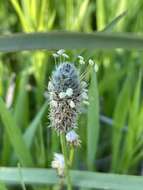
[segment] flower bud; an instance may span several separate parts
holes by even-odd
[[[79,135],[73,130],[69,131],[66,135],[66,139],[69,144],[77,147],[78,146],[80,146],[81,140],[80,142]]]
[[[64,172],[65,164],[63,155],[58,153],[55,153],[54,155],[54,159],[51,164],[52,168],[56,169],[58,173],[59,176],[63,177],[64,176]]]

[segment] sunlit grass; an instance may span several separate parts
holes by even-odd
[[[4,184],[9,185],[8,189],[17,189],[18,187],[10,187],[13,183],[24,188],[26,184],[31,184],[32,189],[56,189],[59,181],[55,171],[50,170],[53,153],[61,151],[59,139],[49,126],[50,125],[48,116],[49,110],[48,102],[45,97],[45,92],[52,72],[55,67],[55,62],[52,55],[57,49],[66,48],[72,61],[82,73],[86,73],[85,78],[88,84],[89,94],[89,107],[83,108],[79,117],[78,123],[79,127],[78,132],[81,138],[82,143],[80,148],[75,150],[75,158],[73,164],[73,169],[76,170],[71,172],[73,186],[80,188],[94,188],[124,190],[141,190],[143,186],[141,177],[142,169],[143,152],[142,150],[143,142],[142,138],[143,132],[142,81],[143,40],[142,31],[143,24],[142,19],[143,14],[142,10],[143,4],[142,0],[132,1],[124,0],[120,2],[112,0],[110,2],[101,0],[92,1],[86,0],[82,1],[66,0],[60,1],[52,0],[9,0],[8,2],[0,1],[0,17],[1,25],[0,29],[1,33],[6,35],[0,37],[0,117],[1,137],[0,148],[1,152],[0,159],[0,189],[7,190]],[[92,68],[88,66],[88,61],[91,57],[96,64],[96,72],[92,72]],[[86,64],[81,66],[76,59],[78,55],[84,56]],[[11,95],[9,103],[7,98],[10,88],[14,88]],[[22,169],[26,167],[32,167],[36,169]],[[8,34],[20,32],[23,34]],[[126,174],[126,176],[116,175],[117,174]],[[32,186],[37,183],[38,187]],[[15,74],[16,78],[11,80]],[[13,169],[8,167],[18,167]],[[42,167],[46,169],[37,169]],[[47,185],[43,187],[38,185]],[[103,174],[96,172],[104,172]]]

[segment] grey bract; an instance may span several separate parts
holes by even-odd
[[[80,81],[80,77],[78,72],[75,66],[71,63],[65,62],[66,63],[61,63],[55,70],[52,74],[52,76],[48,86],[49,95],[50,113],[51,126],[55,128],[58,133],[66,133],[70,130],[76,128],[77,124],[77,118],[80,108],[80,106],[82,99],[83,88]],[[61,94],[64,94],[64,96],[61,96]],[[71,92],[66,94],[69,91]]]

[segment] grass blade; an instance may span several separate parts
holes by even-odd
[[[23,27],[25,31],[29,31],[30,30],[30,26],[29,25],[25,19],[24,15],[18,2],[19,1],[14,0],[10,0],[12,5],[13,5],[14,8],[18,15]]]
[[[119,153],[121,140],[122,136],[122,132],[121,131],[125,125],[125,123],[129,107],[130,97],[130,83],[129,78],[127,78],[119,95],[115,109],[114,116],[113,134],[112,145],[112,171],[116,172],[117,170],[117,166],[119,165],[120,155]]]
[[[45,102],[41,109],[36,116],[32,122],[26,130],[24,134],[24,138],[27,145],[27,147],[28,147],[30,148],[32,144],[34,137],[35,134],[38,126],[40,125],[42,117],[43,117],[43,115],[45,112],[48,106],[48,102]]]
[[[46,0],[42,0],[41,2],[40,13],[38,27],[38,29],[42,31],[44,28],[44,23],[45,15],[45,11],[47,7],[47,5],[46,7],[47,1]]]
[[[16,122],[19,127],[23,127],[24,125],[24,115],[26,115],[25,111],[26,107],[27,103],[26,105],[27,94],[26,86],[28,82],[28,76],[27,74],[23,74],[21,78],[19,83],[17,95],[15,103],[14,112],[14,117]],[[21,109],[22,108],[24,109]]]
[[[73,4],[73,0],[66,0],[66,24],[65,22],[66,28],[67,30],[71,30],[73,25],[74,13],[74,9],[72,8],[74,8]]]
[[[112,30],[118,23],[127,13],[125,10],[123,13],[122,13],[113,20],[108,24],[107,25],[102,31],[103,32],[111,32]]]
[[[108,189],[113,190],[142,190],[143,184],[143,177],[141,176],[133,176],[123,175],[109,174],[92,172],[82,171],[71,171],[72,182],[73,186],[89,188],[94,188],[106,190]],[[48,185],[56,184],[60,181],[59,180],[55,172],[55,171],[48,169],[21,169],[22,177],[23,175],[23,180],[25,184],[35,184],[39,185],[43,184]],[[5,183],[10,185],[13,184],[20,184],[20,181],[19,172],[17,168],[2,168],[4,167],[0,168],[0,180],[4,181]]]
[[[100,30],[105,27],[107,18],[106,15],[106,2],[103,0],[97,0],[96,3],[96,10],[97,14],[96,12],[97,18],[97,26],[98,30]]]
[[[138,78],[135,89],[133,99],[131,103],[131,104],[129,112],[128,132],[126,138],[125,144],[125,148],[123,154],[123,158],[124,158],[122,162],[122,167],[124,172],[127,172],[131,166],[132,164],[133,157],[132,156],[135,149],[137,145],[137,142],[140,142],[140,140],[137,141],[137,134],[139,126],[138,124],[139,116],[140,100],[141,96],[142,74],[140,71]],[[140,154],[140,152],[139,151],[136,155]]]
[[[0,36],[0,51],[3,52],[12,52],[26,50],[46,49],[50,50],[54,49],[69,48],[69,49],[80,48],[93,49],[91,48],[106,49],[122,48],[131,49],[143,49],[143,37],[133,34],[126,33],[114,34],[105,33],[101,32],[97,33],[91,33],[86,34],[82,33],[54,32],[52,33],[38,33],[20,34],[16,34],[10,35]]]
[[[73,28],[77,30],[78,29],[79,30],[83,22],[85,16],[88,8],[89,0],[84,0],[81,4],[79,8],[79,13],[76,18],[75,23]]]
[[[130,4],[128,0],[121,0],[120,3],[116,2],[116,5],[117,9],[115,9],[116,15],[118,15],[124,11],[128,9],[129,9]],[[117,30],[120,31],[124,30],[123,29],[123,25],[124,27],[125,22],[127,22],[127,18],[126,20],[121,20],[124,22],[120,22],[118,26],[117,25]]]
[[[14,150],[22,165],[23,166],[32,166],[33,164],[31,156],[29,150],[28,150],[24,141],[21,133],[20,128],[18,128],[15,122],[15,120],[12,116],[11,114],[7,109],[5,104],[2,99],[1,97],[0,100],[0,115],[5,128],[5,130],[7,133],[10,141],[14,149]]]
[[[96,73],[93,69],[92,71],[91,78],[91,83],[89,89],[89,99],[88,116],[87,133],[87,164],[89,169],[94,169],[95,163],[95,157],[97,149],[98,140],[99,132],[99,102],[98,91],[97,78]]]

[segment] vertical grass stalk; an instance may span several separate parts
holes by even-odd
[[[67,190],[72,190],[71,178],[70,175],[68,163],[68,158],[66,145],[65,136],[64,134],[60,134],[60,138],[61,142],[62,152],[64,156],[65,164],[65,174],[67,182]]]

